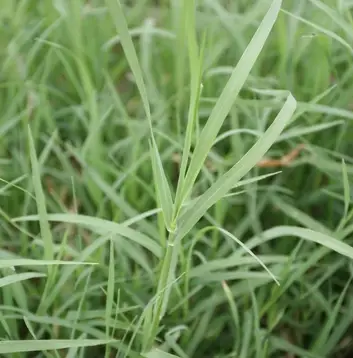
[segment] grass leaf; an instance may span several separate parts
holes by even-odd
[[[264,134],[242,158],[227,172],[223,175],[196,201],[194,205],[187,209],[180,219],[179,229],[177,233],[177,238],[182,239],[193,227],[212,205],[216,203],[221,198],[245,175],[250,171],[263,156],[275,141],[290,119],[296,108],[296,101],[290,93],[283,107],[272,124]]]
[[[274,25],[281,7],[281,0],[274,0],[272,4],[257,30],[248,46],[242,55],[230,78],[216,103],[207,122],[200,135],[188,169],[183,187],[182,200],[186,198],[192,189],[194,183],[212,146],[219,131],[225,119],[232,107],[251,70],[255,63]]]
[[[119,224],[106,220],[82,215],[68,214],[51,214],[47,216],[49,221],[69,223],[74,224],[81,225],[85,227],[89,228],[95,232],[107,234],[108,233],[117,234],[129,239],[134,242],[135,242],[149,250],[152,253],[158,257],[160,257],[161,253],[161,248],[158,243],[154,241],[147,236],[141,233],[126,226]],[[28,216],[17,218],[13,221],[36,221],[40,218],[37,214],[32,216]]]
[[[24,273],[9,275],[2,278],[0,278],[0,287],[2,287],[13,284],[14,283],[19,282],[24,280],[28,280],[34,278],[46,277],[46,275],[41,273],[37,273],[27,272],[29,273]]]
[[[26,352],[31,352],[48,350],[52,350],[65,349],[75,347],[91,347],[101,345],[105,345],[114,341],[110,340],[91,340],[87,339],[75,340],[57,340],[53,339],[51,340],[24,340],[4,341],[0,341],[0,354],[4,354]]]
[[[173,203],[172,195],[160,156],[154,136],[152,126],[151,111],[146,88],[142,72],[137,55],[128,27],[120,2],[120,0],[106,0],[109,11],[113,19],[120,36],[120,40],[126,57],[136,82],[142,101],[149,125],[151,140],[151,155],[155,186],[162,210],[166,227],[171,231]]]
[[[44,259],[49,260],[53,260],[54,256],[54,249],[53,240],[50,228],[48,221],[48,216],[46,208],[45,197],[42,186],[41,181],[41,173],[39,165],[36,154],[34,142],[31,131],[30,127],[28,125],[29,148],[33,179],[34,187],[35,191],[39,222],[40,226],[41,234],[43,240],[44,246]]]
[[[19,266],[40,266],[61,265],[97,265],[97,263],[89,262],[81,262],[69,261],[49,260],[45,260],[23,259],[3,259],[1,260],[0,261],[0,268],[14,267]]]

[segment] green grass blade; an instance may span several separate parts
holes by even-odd
[[[261,267],[262,265],[259,260],[264,264],[276,264],[280,263],[283,264],[288,262],[288,256],[282,255],[283,256],[275,255],[271,256],[265,255],[257,255],[258,260],[255,261],[252,257],[243,257],[238,255],[238,251],[236,251],[236,255],[232,255],[226,258],[219,259],[208,261],[190,269],[188,276],[191,278],[196,277],[200,277],[204,276],[213,271],[238,267],[239,266],[247,265],[247,266],[251,265],[255,267],[260,263]]]
[[[300,16],[294,14],[286,10],[282,9],[283,13],[284,13],[293,18],[306,24],[316,30],[324,34],[340,43],[343,46],[351,53],[349,54],[353,54],[353,49],[351,45],[341,37],[335,33],[319,25]]]
[[[238,353],[241,342],[241,337],[240,322],[239,311],[235,300],[232,294],[226,281],[222,281],[222,287],[224,291],[224,293],[227,299],[230,309],[231,316],[232,320],[233,331],[234,341],[234,349],[236,353]]]
[[[36,154],[34,142],[31,131],[30,127],[28,125],[29,148],[31,163],[33,180],[35,192],[39,221],[41,234],[44,245],[44,259],[49,260],[53,260],[54,256],[54,249],[53,240],[50,228],[48,221],[48,217],[45,200],[45,196],[41,182],[41,174],[39,165]]]
[[[105,317],[106,321],[106,334],[108,340],[110,335],[109,329],[109,325],[108,323],[112,315],[114,302],[114,298],[115,278],[115,272],[114,245],[113,240],[111,240],[110,243],[110,247],[109,266],[109,270],[107,290],[106,307]],[[105,357],[109,357],[110,351],[109,353],[109,348],[108,346],[105,353]]]
[[[330,334],[334,329],[338,321],[339,314],[341,310],[344,310],[343,306],[344,298],[346,297],[347,291],[351,283],[351,278],[344,288],[335,305],[331,311],[329,316],[322,328],[319,335],[313,345],[312,344],[311,352],[315,354],[327,355],[330,352],[326,350],[325,344],[330,339]]]
[[[159,349],[155,348],[155,349],[148,353],[143,355],[143,357],[148,358],[179,358],[178,356],[165,352]]]
[[[137,55],[128,27],[121,5],[120,0],[106,0],[105,2],[108,8],[109,13],[113,20],[115,26],[120,36],[120,41],[124,51],[125,55],[135,79],[142,101],[146,115],[149,121],[151,127],[151,112],[144,80],[142,72]]]
[[[14,267],[19,266],[40,266],[61,265],[96,265],[99,263],[87,262],[63,261],[56,260],[50,261],[52,260],[42,260],[22,259],[2,259],[4,260],[0,260],[0,268]]]
[[[170,230],[172,218],[173,203],[172,194],[165,173],[154,137],[152,127],[151,111],[146,88],[142,72],[137,55],[128,27],[120,2],[120,0],[105,0],[115,25],[120,36],[120,40],[126,57],[136,82],[142,101],[149,125],[151,138],[151,153],[154,178],[156,185],[156,190],[160,203],[165,221],[166,227]]]
[[[241,350],[239,354],[239,358],[246,358],[250,356],[252,355],[250,354],[249,354],[251,343],[251,337],[252,339],[254,329],[253,324],[254,321],[250,312],[246,310],[244,314],[245,318],[242,329],[242,345]]]
[[[26,352],[31,352],[47,350],[51,350],[64,349],[76,347],[91,347],[101,345],[105,345],[114,341],[110,340],[88,340],[56,340],[24,340],[4,341],[0,341],[0,354],[4,354]]]
[[[162,256],[161,255],[161,248],[158,243],[153,240],[147,236],[137,231],[123,225],[115,223],[110,221],[92,217],[82,215],[68,214],[52,214],[48,215],[48,221],[61,222],[75,224],[90,228],[92,230],[98,233],[108,233],[117,234],[129,239],[134,242],[135,242],[144,247],[158,257]],[[15,219],[15,221],[36,221],[40,218],[37,214],[32,216],[28,216]]]
[[[183,187],[182,197],[182,201],[188,196],[208,154],[221,127],[225,119],[232,107],[252,68],[254,65],[264,45],[277,18],[281,5],[281,0],[274,0],[270,8],[261,23],[248,46],[244,52],[222,92],[205,126],[202,131],[194,152],[188,169]]]
[[[181,196],[184,185],[185,175],[190,154],[193,134],[197,123],[199,102],[201,91],[202,60],[203,54],[203,50],[199,55],[199,51],[196,38],[195,11],[195,1],[184,0],[183,5],[183,9],[185,18],[188,48],[190,76],[190,86],[191,90],[187,125],[179,174],[174,215],[177,216],[183,199]]]
[[[166,177],[158,150],[155,143],[150,145],[150,149],[155,187],[158,199],[158,203],[161,208],[166,228],[170,231],[174,231],[172,220],[173,210],[173,201],[168,181]]]
[[[196,201],[194,205],[187,209],[180,219],[180,228],[177,233],[177,238],[182,239],[193,227],[212,205],[216,203],[221,198],[245,175],[250,171],[263,156],[275,141],[290,119],[296,108],[296,101],[290,93],[286,101],[286,102],[274,121],[264,134],[242,158],[239,162],[234,165],[231,169],[222,176]]]
[[[286,140],[295,138],[318,132],[329,129],[333,127],[343,125],[345,121],[339,120],[310,126],[307,126],[299,128],[294,128],[284,132],[278,139],[276,142],[284,141]]]
[[[11,275],[6,276],[2,278],[0,278],[0,288],[5,286],[10,285],[17,282],[34,278],[46,277],[46,275],[41,273],[34,273],[28,272],[30,273],[23,273]]]
[[[324,358],[320,355],[318,355],[308,352],[308,351],[297,346],[289,342],[289,341],[278,337],[272,336],[270,339],[271,345],[275,347],[277,350],[282,351],[288,354],[293,354],[298,357],[305,358]]]
[[[339,13],[335,11],[323,2],[322,1],[314,0],[309,0],[312,4],[325,13],[329,17],[334,21],[334,23],[338,25],[345,33],[350,39],[351,42],[353,39],[353,34],[351,25],[346,22],[344,17],[342,17]]]
[[[33,338],[33,339],[37,340],[37,338],[34,330],[33,327],[32,323],[28,320],[26,316],[24,316],[23,319],[26,326],[26,327]]]
[[[277,279],[267,267],[258,257],[258,256],[254,254],[251,250],[247,248],[245,244],[244,244],[237,238],[229,232],[226,230],[222,228],[218,228],[223,234],[227,236],[233,240],[238,244],[250,255],[262,266],[273,280],[279,285],[280,285]]]
[[[347,244],[332,237],[332,236],[309,229],[299,227],[295,226],[278,226],[263,232],[260,237],[255,237],[247,242],[247,248],[253,248],[269,239],[270,240],[276,238],[284,237],[288,236],[290,237],[295,236],[310,242],[314,242],[324,246],[329,249],[349,258],[353,259],[353,248]]]
[[[342,343],[342,337],[344,337],[349,330],[351,326],[353,319],[353,313],[352,315],[353,309],[353,305],[351,300],[348,304],[348,306],[338,319],[335,322],[334,328],[330,336],[325,343],[324,347],[323,348],[327,352],[333,351],[338,346],[341,341]]]
[[[350,185],[347,171],[347,167],[343,158],[342,163],[342,177],[344,193],[344,217],[347,217],[351,199]]]
[[[294,206],[287,203],[278,196],[274,195],[270,200],[275,206],[277,208],[283,212],[284,214],[305,227],[312,230],[317,231],[330,235],[331,231],[327,228],[324,225],[307,214],[298,209]]]

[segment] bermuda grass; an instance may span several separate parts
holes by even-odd
[[[236,0],[139,0],[54,1],[2,0],[0,15],[0,204],[0,356],[5,357],[107,357],[187,358],[348,357],[353,351],[353,196],[351,191],[353,179],[353,20],[350,0]]]

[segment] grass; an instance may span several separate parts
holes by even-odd
[[[353,133],[351,47],[353,37],[351,7],[348,1],[224,1],[220,0],[142,1],[103,0],[53,1],[3,0],[0,22],[1,26],[0,205],[0,273],[0,355],[6,357],[145,357],[149,358],[188,357],[287,357],[347,357],[353,351],[352,220]]]

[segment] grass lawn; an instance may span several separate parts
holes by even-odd
[[[244,358],[348,358],[353,351],[353,121],[353,2],[349,0],[36,0],[2,0],[0,8],[0,323],[0,357],[47,357]]]

